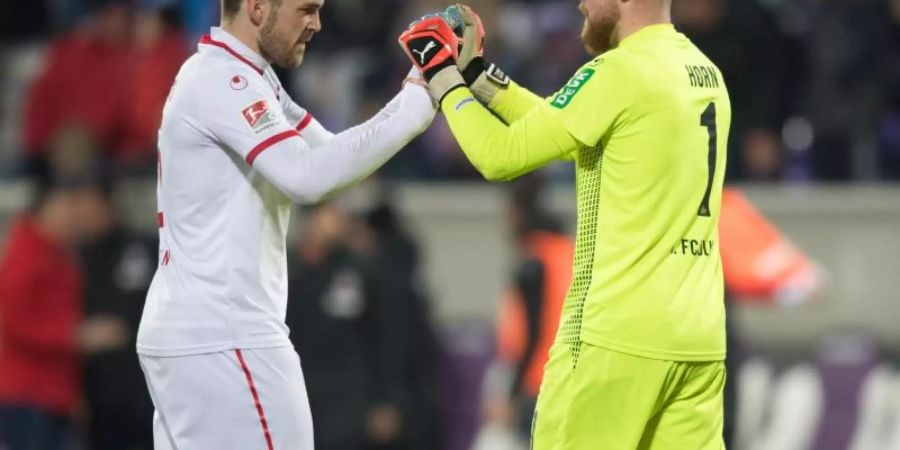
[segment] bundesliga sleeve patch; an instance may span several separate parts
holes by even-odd
[[[242,114],[246,122],[257,134],[273,126],[276,122],[276,117],[264,100],[261,100],[242,110]]]
[[[562,109],[568,106],[581,89],[591,78],[595,74],[596,70],[589,67],[584,67],[554,96],[551,105],[559,109]]]

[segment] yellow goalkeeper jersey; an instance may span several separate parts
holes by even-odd
[[[619,46],[584,65],[556,95],[525,108],[520,106],[534,96],[514,84],[489,105],[506,124],[470,106],[468,89],[458,89],[446,97],[442,106],[454,133],[471,162],[490,178],[508,179],[557,159],[571,159],[576,165],[578,220],[573,279],[564,307],[557,338],[561,342],[585,342],[641,357],[680,361],[713,361],[725,357],[725,330],[723,280],[717,231],[731,112],[729,96],[719,69],[684,36],[669,25],[653,25],[628,36]]]

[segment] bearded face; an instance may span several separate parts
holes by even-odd
[[[260,31],[259,42],[258,42],[261,55],[272,63],[284,68],[295,68],[301,64],[303,57],[303,52],[298,53],[294,51],[292,43],[289,41],[289,37],[281,35],[278,31],[277,27],[278,19],[277,9],[273,9],[270,13]]]
[[[621,15],[619,0],[582,0],[579,7],[585,18],[581,37],[587,51],[593,56],[597,56],[606,52],[615,47],[615,32],[618,26]]]
[[[272,0],[272,7],[260,30],[258,44],[261,55],[273,64],[288,69],[297,68],[302,62],[305,54],[306,46],[316,32],[321,28],[318,13],[321,2],[312,2],[307,0],[299,7],[295,6],[301,0]]]

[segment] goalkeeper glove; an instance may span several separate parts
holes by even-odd
[[[456,33],[462,37],[457,64],[460,71],[465,81],[480,102],[487,105],[501,89],[506,88],[510,82],[509,77],[495,65],[487,63],[484,58],[484,48],[485,32],[481,18],[468,5],[456,4],[447,8],[443,15],[450,18],[448,22],[453,26]]]
[[[442,15],[431,15],[414,22],[399,38],[399,43],[415,66],[422,72],[429,86],[429,91],[433,99],[439,104],[446,94],[458,87],[465,86],[465,82],[460,74],[456,65],[459,49],[459,39],[454,32],[452,27]]]

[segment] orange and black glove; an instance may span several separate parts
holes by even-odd
[[[459,54],[460,40],[443,14],[426,16],[412,24],[399,38],[399,43],[415,66],[421,71],[429,85],[429,91],[435,101],[439,104],[446,94],[458,87],[464,87],[465,83],[456,65]]]

